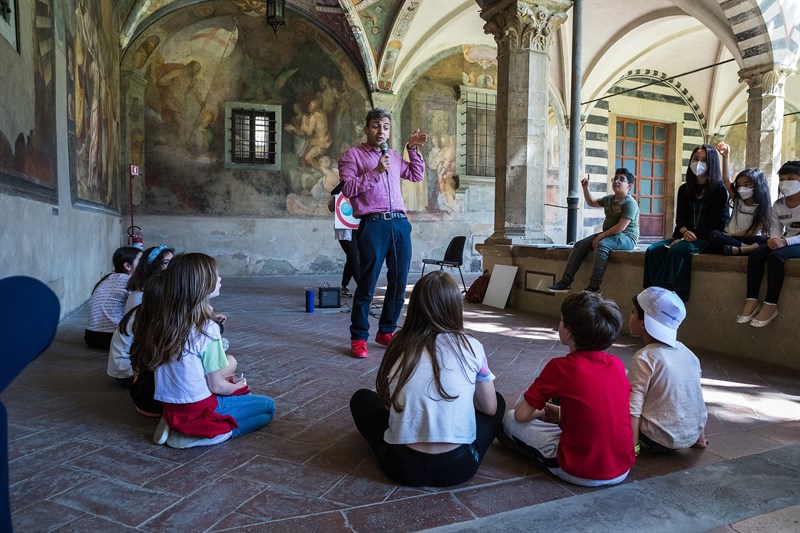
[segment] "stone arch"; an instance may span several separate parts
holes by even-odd
[[[746,68],[766,64],[774,63],[772,41],[765,20],[761,5],[767,4],[764,0],[743,0],[739,2],[728,2],[721,0],[720,5],[731,29],[734,34],[741,56],[741,67]]]

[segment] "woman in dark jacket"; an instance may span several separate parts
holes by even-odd
[[[728,195],[722,179],[719,155],[714,148],[708,145],[700,145],[693,150],[686,173],[686,182],[679,187],[677,195],[676,223],[672,238],[655,243],[647,249],[645,259],[643,287],[657,286],[672,290],[684,301],[688,301],[690,289],[692,255],[709,251],[711,245],[707,237],[712,230],[724,230],[728,217]]]

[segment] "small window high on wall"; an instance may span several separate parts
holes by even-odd
[[[0,33],[14,48],[18,50],[17,19],[17,7],[16,0],[0,0]]]
[[[226,168],[260,169],[265,170],[280,170],[281,164],[281,110],[280,106],[233,103],[227,103],[226,108],[226,151],[225,158]]]
[[[457,137],[458,171],[461,181],[469,183],[470,179],[477,181],[484,181],[480,178],[495,178],[496,100],[496,90],[486,89],[460,85],[458,88],[459,98],[457,105]]]

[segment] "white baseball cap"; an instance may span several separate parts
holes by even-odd
[[[647,333],[655,339],[671,346],[675,346],[678,328],[686,316],[685,306],[675,292],[659,287],[652,286],[639,293],[636,299],[645,312],[644,323]]]

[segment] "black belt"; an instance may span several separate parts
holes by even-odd
[[[374,220],[381,219],[386,220],[403,218],[407,218],[405,213],[397,211],[393,211],[389,212],[383,212],[373,213],[360,217],[365,220]]]

